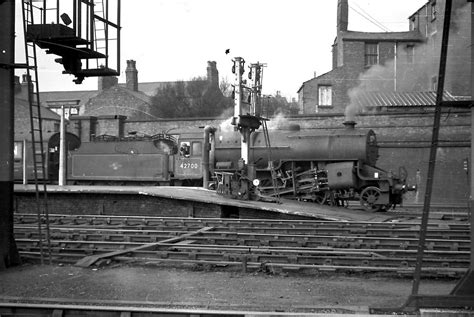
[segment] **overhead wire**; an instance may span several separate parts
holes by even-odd
[[[349,5],[350,9],[351,9],[365,19],[381,29],[386,32],[391,32],[391,30],[386,27],[380,22],[378,21],[374,18],[368,13],[363,9],[357,5],[356,5],[361,12],[355,9],[353,6]]]

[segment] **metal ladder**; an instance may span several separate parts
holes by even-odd
[[[92,25],[94,32],[94,37],[93,42],[94,46],[92,49],[107,56],[108,56],[108,48],[107,44],[108,34],[108,25],[104,21],[106,17],[105,16],[104,4],[103,0],[99,0],[94,2],[93,13],[94,18],[93,19],[93,25]],[[96,67],[100,67],[98,59]],[[107,65],[101,65],[104,66],[109,66]]]
[[[278,189],[277,191],[277,186],[276,173],[273,164],[272,157],[270,140],[269,135],[267,124],[265,119],[264,119],[260,122],[262,122],[263,133],[264,133],[265,144],[267,151],[267,155],[268,163],[271,173],[272,183],[274,195],[278,201],[276,202],[280,202],[280,195]]]
[[[49,261],[51,265],[51,249],[47,192],[46,179],[47,177],[45,164],[46,156],[43,141],[41,112],[38,81],[38,75],[36,46],[34,42],[27,40],[27,30],[28,26],[33,24],[34,20],[33,7],[33,1],[27,0],[23,0],[22,5],[26,63],[28,90],[29,110],[30,118],[34,179],[35,186],[36,208],[38,220],[38,231],[39,235],[38,242],[40,250],[41,264],[44,264],[44,243],[42,223],[42,217],[44,214],[45,230],[45,235]]]

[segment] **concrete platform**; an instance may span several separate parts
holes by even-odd
[[[282,199],[280,203],[257,201],[247,201],[230,199],[219,195],[214,191],[196,187],[162,186],[158,187],[126,186],[69,186],[47,185],[49,199],[54,201],[58,195],[71,197],[71,209],[77,202],[73,197],[80,194],[85,200],[100,195],[100,199],[120,199],[120,196],[135,196],[137,206],[143,207],[143,198],[148,201],[161,200],[172,202],[176,206],[180,204],[191,205],[196,209],[194,204],[198,204],[200,209],[208,207],[216,211],[214,215],[203,215],[209,217],[222,217],[218,212],[231,210],[242,218],[258,218],[260,213],[262,218],[266,218],[269,213],[273,214],[271,218],[295,219],[310,218],[317,220],[348,221],[371,221],[375,222],[386,221],[394,217],[381,212],[376,213],[341,207],[324,206],[319,204]],[[16,199],[32,195],[35,191],[35,185],[16,185],[14,187]],[[201,217],[193,211],[193,212],[187,216]],[[64,198],[60,205],[67,209],[67,204],[64,203]],[[133,204],[128,201],[129,207],[133,209]],[[109,212],[97,212],[102,215]],[[164,216],[173,216],[169,213]],[[184,216],[180,214],[175,216]]]

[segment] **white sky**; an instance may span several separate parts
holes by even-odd
[[[118,82],[125,82],[124,73],[127,59],[136,59],[139,82],[188,80],[194,77],[206,76],[207,61],[216,61],[220,77],[233,82],[231,58],[238,56],[243,57],[248,64],[258,62],[266,63],[263,80],[263,94],[274,94],[278,90],[289,99],[297,96],[297,91],[303,82],[312,78],[315,72],[319,75],[331,70],[332,66],[331,46],[336,36],[336,22],[337,0],[149,0],[122,0],[122,17],[121,75]],[[366,13],[392,31],[408,31],[408,17],[427,2],[426,0],[349,0],[349,30],[382,32],[382,29],[373,24],[356,12]],[[72,82],[73,76],[62,74],[62,66],[54,62],[55,56],[42,54],[39,60],[39,79],[41,91],[71,90],[92,90],[97,88],[97,78],[86,78],[81,86]],[[20,1],[17,1],[17,20],[16,63],[24,62],[21,21]],[[230,49],[230,55],[225,54],[225,49]]]

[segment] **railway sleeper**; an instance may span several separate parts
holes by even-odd
[[[417,249],[417,244],[413,241],[398,242],[398,239],[389,239],[379,240],[358,238],[358,239],[347,238],[341,239],[333,237],[301,237],[301,239],[294,237],[279,239],[269,239],[268,236],[263,236],[258,239],[247,239],[240,237],[237,241],[229,237],[225,238],[209,236],[208,234],[204,234],[195,238],[196,242],[200,244],[235,245],[277,247],[291,247],[296,248],[300,247],[315,248],[322,247],[362,249],[389,249],[412,250]],[[139,232],[132,234],[75,234],[71,233],[61,234],[54,230],[50,233],[52,238],[58,240],[99,241],[134,242],[139,242],[143,243],[159,241],[170,237],[169,235],[139,234]],[[470,250],[470,245],[469,241],[450,241],[440,240],[440,241],[427,241],[427,250],[436,251],[466,251]],[[38,234],[35,232],[31,232],[21,235],[17,231],[16,238],[38,239]]]
[[[231,265],[235,265],[242,266],[244,262],[247,269],[252,268],[256,269],[260,268],[275,268],[290,269],[294,270],[299,269],[310,269],[318,271],[350,271],[355,272],[359,271],[374,272],[388,272],[400,274],[413,274],[414,267],[403,263],[398,266],[375,266],[370,261],[362,260],[358,266],[355,262],[347,263],[337,263],[333,261],[335,259],[327,259],[321,264],[284,263],[255,261],[255,257],[237,257],[232,261],[215,257],[211,258],[202,256],[197,259],[190,259],[182,257],[156,257],[136,256],[119,256],[112,259],[116,261],[138,262],[145,263],[164,263],[197,264],[196,263],[218,265],[224,267]],[[429,263],[424,263],[422,272],[423,276],[431,276],[434,274],[438,276],[452,276],[464,273],[465,268],[442,267],[436,266],[428,266]],[[53,256],[54,262],[63,262],[72,263],[76,261],[78,255],[74,254],[64,254],[59,257]],[[39,253],[21,251],[22,256],[39,260]]]

